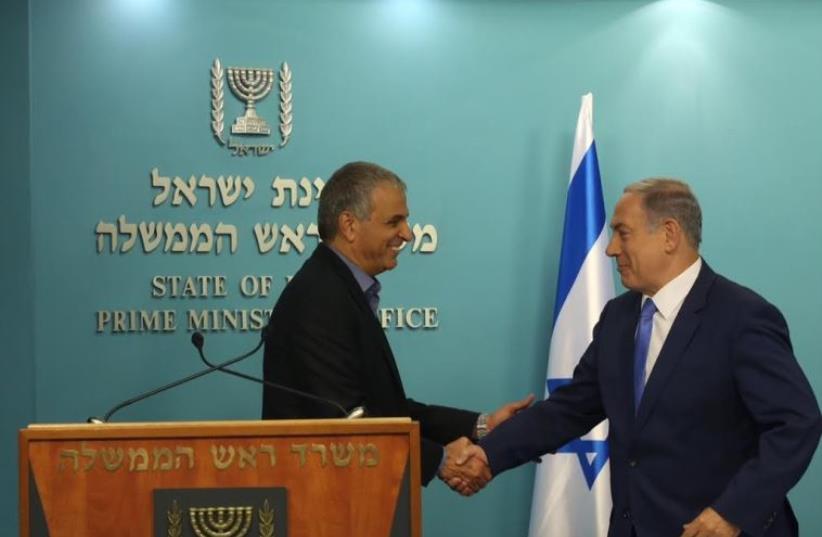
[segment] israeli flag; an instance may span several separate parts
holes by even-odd
[[[593,329],[606,302],[614,296],[612,265],[605,253],[608,241],[602,188],[592,126],[593,98],[590,93],[583,96],[577,124],[566,206],[564,229],[546,384],[546,396],[553,390],[571,380],[573,370],[590,342]],[[529,532],[529,537],[580,537],[603,536],[607,534],[611,505],[609,468],[608,427],[606,422],[599,425],[583,438],[573,441],[559,450],[556,455],[544,457],[536,472]]]

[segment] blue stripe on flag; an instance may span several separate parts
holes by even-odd
[[[555,322],[584,261],[590,249],[602,231],[605,221],[605,211],[595,141],[584,156],[568,188],[558,282],[554,313]]]

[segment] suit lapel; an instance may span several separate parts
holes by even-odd
[[[360,316],[373,333],[373,340],[381,342],[383,358],[391,373],[394,381],[404,400],[406,398],[400,376],[387,338],[377,318],[368,303],[365,294],[349,268],[329,247],[321,243],[315,252],[318,256],[332,267],[334,271],[342,280],[352,298],[358,306]]]
[[[686,297],[680,310],[663,345],[653,369],[649,377],[637,412],[635,424],[638,431],[647,420],[677,365],[684,355],[691,340],[701,321],[701,316],[700,312],[705,305],[709,289],[715,278],[715,274],[703,259],[703,265],[693,287]]]

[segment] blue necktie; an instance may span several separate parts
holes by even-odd
[[[643,304],[635,337],[634,366],[634,403],[635,413],[638,408],[645,386],[645,369],[651,333],[653,326],[653,316],[657,310],[653,300],[649,298]]]

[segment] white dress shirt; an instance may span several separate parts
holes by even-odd
[[[702,265],[702,261],[699,257],[693,264],[664,286],[651,298],[656,306],[657,310],[653,317],[653,326],[648,349],[648,353],[645,368],[645,378],[646,384],[666,339],[686,297],[694,285]],[[642,304],[650,297],[643,295]]]

